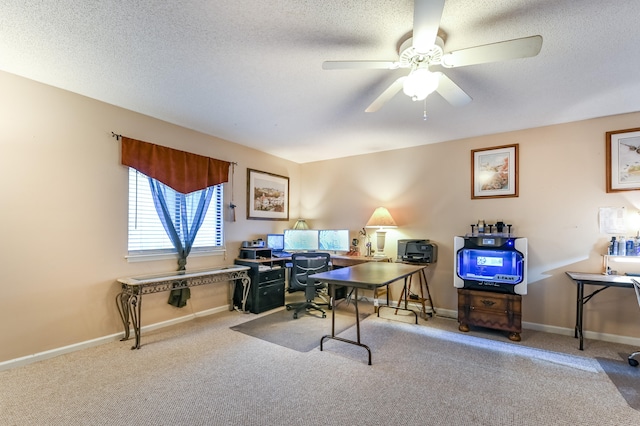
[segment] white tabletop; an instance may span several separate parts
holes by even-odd
[[[566,272],[567,275],[575,281],[578,281],[589,284],[613,286],[634,287],[631,280],[634,278],[640,281],[640,277],[629,276],[625,275],[610,275],[593,273],[571,272]]]

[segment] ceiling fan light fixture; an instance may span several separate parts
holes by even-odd
[[[414,101],[418,101],[426,99],[426,97],[437,89],[441,74],[440,72],[432,72],[425,68],[415,68],[404,81],[403,86],[403,92]]]
[[[467,105],[473,99],[444,73],[429,71],[429,67],[435,66],[447,68],[454,68],[537,56],[542,48],[543,36],[537,35],[460,49],[444,53],[444,42],[447,36],[439,27],[446,0],[414,0],[414,11],[413,30],[401,39],[398,48],[398,62],[373,60],[339,61],[325,61],[322,69],[402,69],[411,70],[409,74],[397,78],[366,108],[365,113],[374,112],[378,110],[401,90],[414,101],[426,100],[429,94],[437,90],[440,96],[451,105],[457,107]]]

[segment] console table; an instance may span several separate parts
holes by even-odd
[[[122,290],[116,297],[116,302],[124,327],[124,336],[121,341],[127,340],[130,335],[130,323],[133,327],[135,338],[135,345],[130,349],[139,349],[141,337],[141,311],[143,295],[182,289],[192,287],[229,281],[231,286],[230,297],[230,310],[235,309],[232,298],[237,281],[241,282],[243,286],[242,310],[245,311],[245,305],[251,282],[247,271],[251,268],[245,266],[235,265],[190,271],[175,271],[168,273],[155,274],[136,277],[120,278],[116,280],[122,285]]]

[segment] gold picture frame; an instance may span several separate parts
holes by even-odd
[[[247,219],[270,220],[289,220],[289,178],[271,173],[251,169],[247,169]]]
[[[636,190],[640,189],[640,128],[629,129],[606,132],[606,193],[614,192]]]
[[[514,144],[471,150],[471,199],[519,197],[518,168],[518,159],[519,144]]]

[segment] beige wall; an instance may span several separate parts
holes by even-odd
[[[439,248],[438,262],[430,271],[430,287],[437,308],[457,312],[457,298],[453,282],[453,237],[470,231],[470,225],[484,218],[489,224],[500,220],[513,224],[515,234],[529,238],[529,293],[523,298],[523,320],[538,328],[571,334],[575,321],[575,286],[564,271],[599,272],[610,235],[599,234],[598,215],[600,207],[625,207],[634,216],[640,207],[640,192],[605,193],[605,131],[637,127],[640,114],[636,113],[567,124],[467,139],[406,149],[307,164],[302,169],[301,209],[312,224],[318,227],[349,227],[355,237],[376,207],[381,204],[389,209],[400,227],[387,233],[386,253],[396,256],[398,238],[426,238],[436,242]],[[470,150],[518,143],[520,156],[520,196],[516,198],[471,200],[470,195]],[[640,313],[632,289],[610,289],[596,297],[585,309],[585,330],[592,331],[590,335],[608,339],[624,336],[637,339],[640,335]],[[626,235],[635,235],[638,229],[633,227]]]
[[[456,297],[452,282],[452,238],[470,230],[468,225],[480,219],[512,222],[518,234],[529,238],[529,293],[523,301],[524,321],[563,331],[573,329],[575,287],[563,272],[568,270],[599,271],[602,253],[609,237],[598,232],[598,207],[624,206],[635,212],[640,204],[640,192],[606,194],[604,187],[604,131],[636,127],[640,113],[335,160],[300,165],[206,135],[12,75],[0,72],[0,178],[3,232],[1,249],[0,362],[119,333],[122,326],[113,300],[118,291],[117,277],[173,270],[176,266],[173,260],[135,263],[126,262],[127,169],[120,165],[119,145],[110,132],[237,163],[234,186],[237,222],[226,221],[227,256],[189,258],[188,269],[232,263],[241,241],[284,229],[298,217],[305,217],[313,227],[347,227],[355,237],[377,205],[388,206],[400,227],[387,235],[387,253],[395,256],[397,238],[430,238],[439,245],[439,261],[429,272],[431,287],[437,308],[456,310]],[[520,197],[510,199],[470,200],[470,149],[520,143]],[[289,222],[246,220],[246,168],[262,170],[290,177],[291,209]],[[629,290],[612,289],[597,296],[597,302],[587,306],[586,328],[595,332],[631,338],[640,336],[637,305]],[[193,296],[186,308],[180,309],[167,305],[165,293],[145,299],[144,324],[167,320],[226,305],[226,288],[207,286],[193,289]],[[226,184],[227,203],[232,187]]]
[[[120,164],[120,145],[111,132],[220,159],[237,162],[234,186],[237,222],[225,221],[228,256],[189,257],[188,269],[232,263],[242,240],[257,238],[269,232],[281,230],[294,222],[246,220],[246,169],[251,168],[291,177],[291,217],[297,217],[300,165],[84,97],[5,73],[0,72],[0,192],[3,229],[1,239],[0,362],[118,333],[122,327],[114,301],[119,288],[115,278],[145,273],[170,271],[178,268],[175,260],[129,263],[125,259],[127,248],[127,168]],[[227,304],[226,286],[195,287],[187,307],[179,309],[166,304],[168,293],[162,293],[145,299],[144,324],[181,317]],[[231,186],[226,184],[225,195],[230,202]]]

